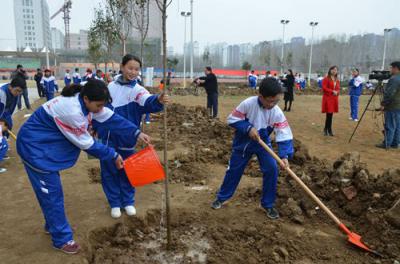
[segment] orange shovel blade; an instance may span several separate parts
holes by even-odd
[[[375,251],[371,249],[361,241],[361,236],[355,233],[350,231],[342,222],[339,226],[339,227],[348,237],[348,241],[352,244],[358,247],[376,255],[382,257],[382,255],[376,251]]]

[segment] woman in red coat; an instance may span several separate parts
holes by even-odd
[[[332,128],[332,124],[333,114],[338,112],[339,104],[339,100],[340,83],[338,79],[338,70],[337,66],[332,66],[329,70],[327,76],[323,79],[322,84],[323,95],[322,100],[322,113],[326,113],[326,118],[324,132],[324,136],[333,136]]]

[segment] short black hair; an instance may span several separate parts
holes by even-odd
[[[12,79],[10,83],[10,86],[13,88],[18,87],[22,89],[26,88],[25,87],[25,82],[21,77],[17,77],[13,79]]]
[[[9,124],[7,120],[4,118],[0,118],[0,122],[3,122],[6,127],[9,128]]]
[[[396,68],[400,70],[400,61],[395,61],[390,64],[390,65],[392,68]]]
[[[134,55],[130,54],[126,54],[122,59],[122,63],[121,61],[122,66],[125,66],[129,61],[133,60],[139,63],[140,67],[142,67],[142,62],[140,58]]]
[[[20,64],[18,64],[17,67],[17,69],[23,68],[24,67]]]
[[[282,89],[281,84],[275,78],[271,77],[268,77],[263,79],[260,85],[259,92],[259,94],[263,96],[264,97],[273,97],[283,92]]]
[[[205,67],[207,71],[208,71],[212,72],[212,68],[210,66],[206,66],[208,67]]]

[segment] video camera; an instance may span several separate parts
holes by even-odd
[[[380,81],[387,80],[391,78],[391,74],[390,71],[383,71],[375,70],[370,73],[369,75],[369,79],[372,80],[376,80]]]

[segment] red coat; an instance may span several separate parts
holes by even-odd
[[[336,80],[336,86],[334,81],[330,78],[329,77],[325,77],[322,82],[322,89],[323,93],[322,102],[322,113],[337,113],[339,109],[339,98],[340,84],[339,80]],[[333,95],[333,91],[337,91],[338,93],[337,95]]]

